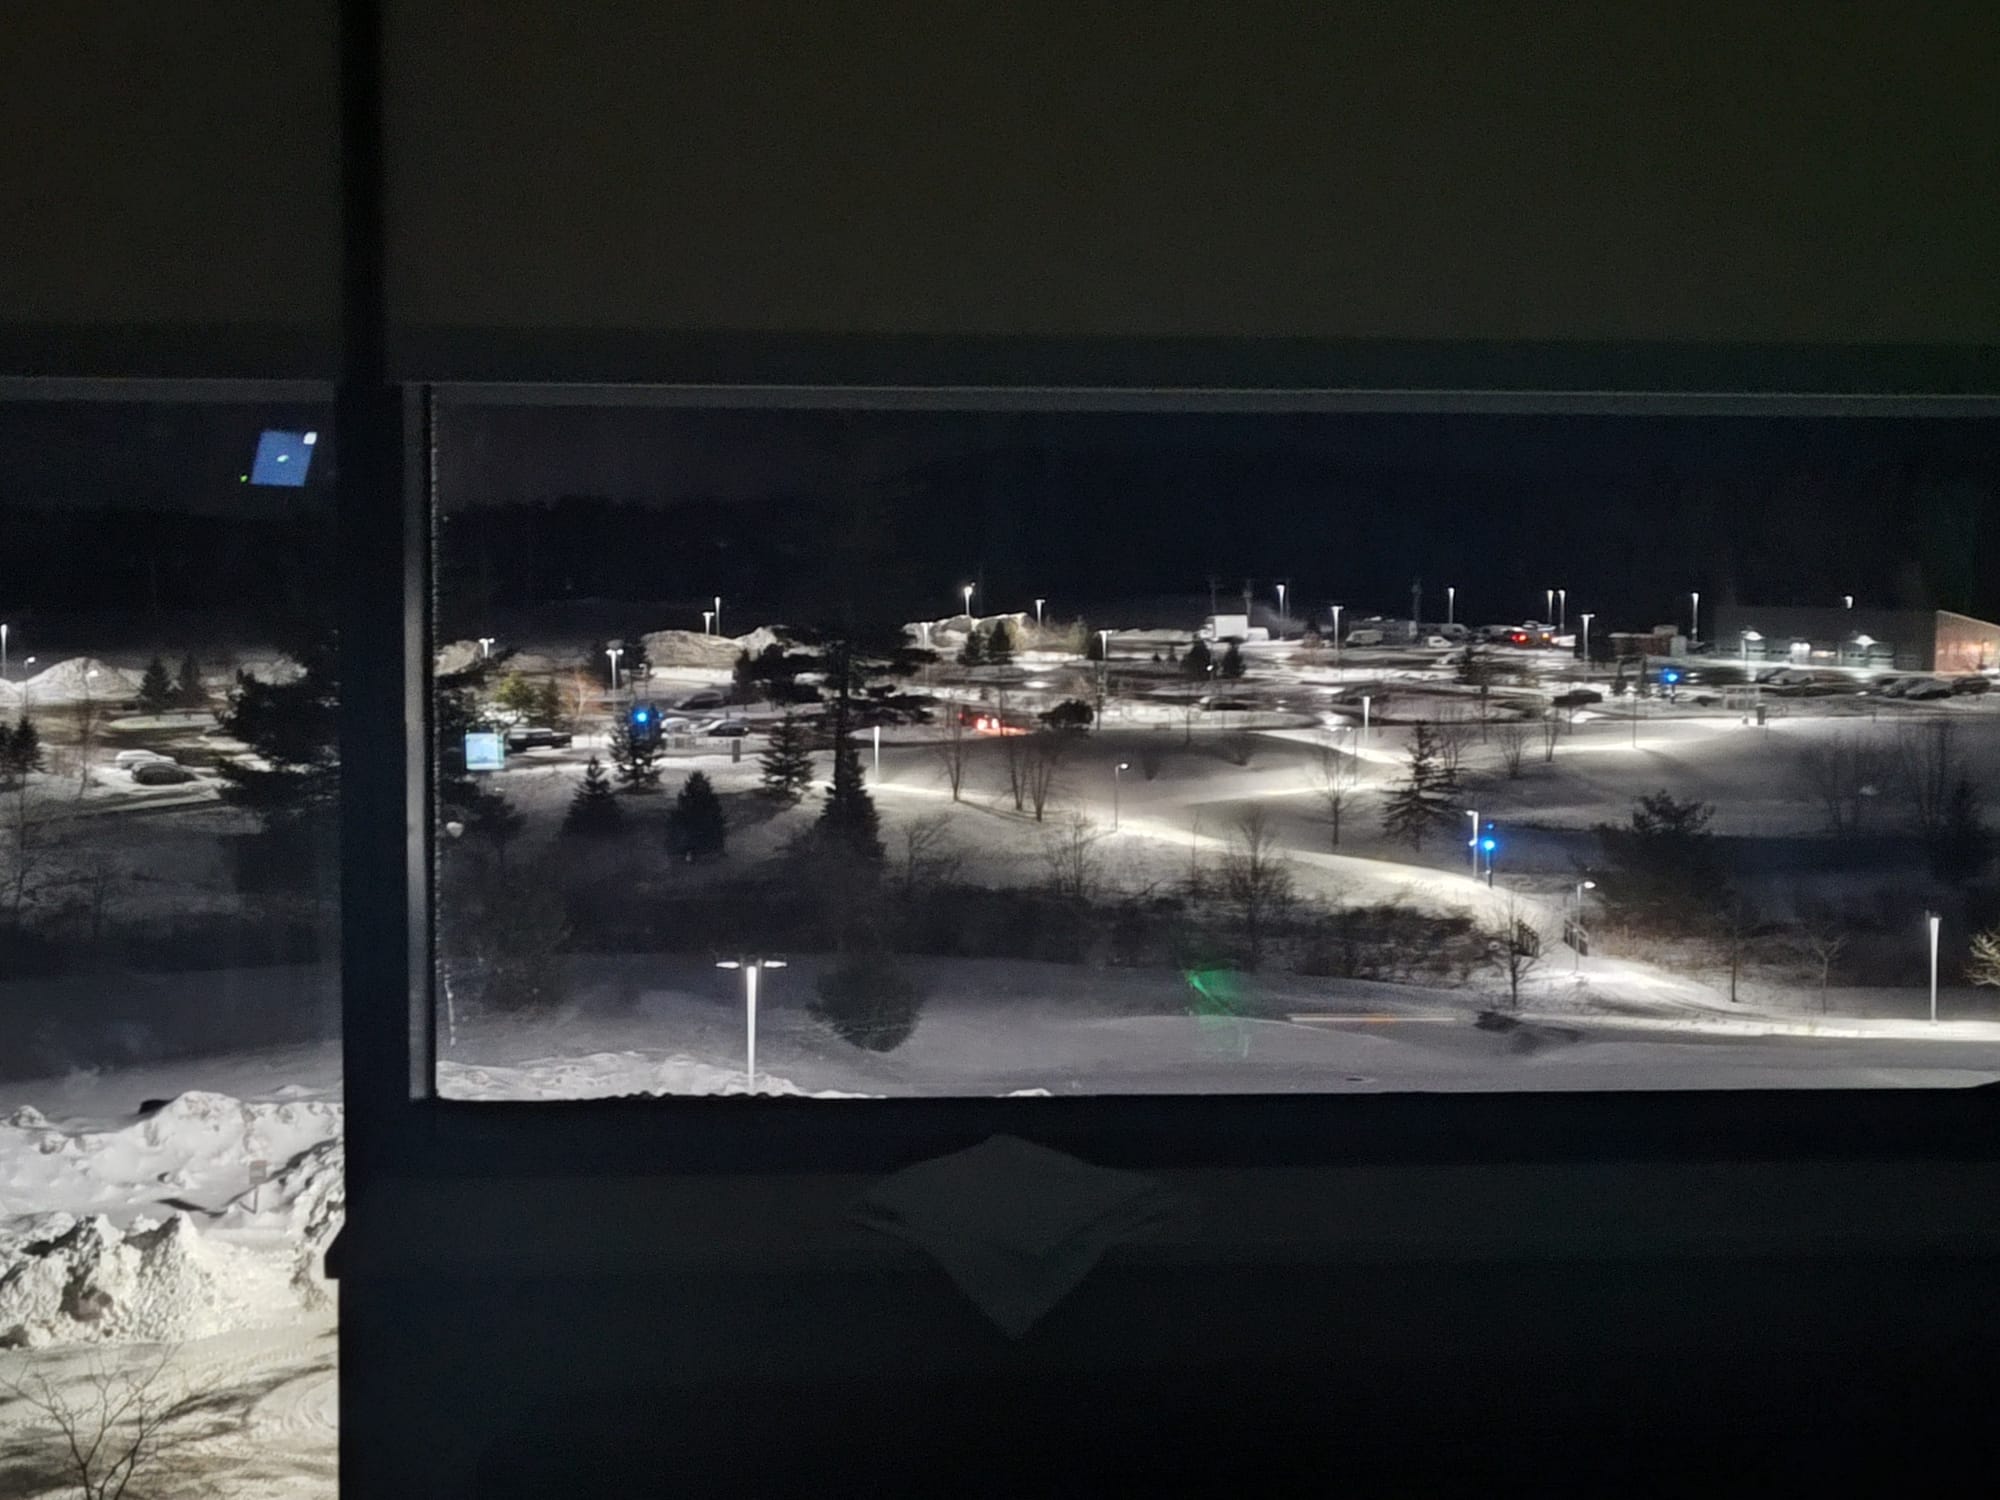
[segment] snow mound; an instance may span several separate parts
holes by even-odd
[[[629,1050],[544,1059],[514,1065],[476,1064],[441,1060],[438,1065],[439,1093],[457,1099],[528,1100],[606,1098],[651,1094],[672,1095],[742,1095],[753,1091],[743,1070],[703,1062],[680,1054],[664,1056]],[[833,1091],[806,1091],[791,1081],[758,1072],[755,1094],[835,1099],[871,1096]]]
[[[732,667],[740,654],[747,652],[754,656],[779,639],[773,630],[762,626],[740,637],[708,635],[697,632],[670,629],[646,633],[642,639],[648,662],[657,668],[691,668],[725,669]]]
[[[57,662],[24,682],[15,690],[22,701],[30,701],[38,705],[60,702],[75,702],[87,699],[114,700],[133,696],[138,690],[139,680],[136,674],[110,666],[95,658],[79,657]]]
[[[438,675],[449,675],[465,671],[480,657],[480,648],[477,642],[461,640],[447,643],[437,648],[434,657],[434,672]]]
[[[55,1214],[42,1224],[47,1237],[15,1240],[0,1263],[0,1346],[41,1347],[57,1343],[178,1342],[247,1327],[278,1325],[295,1316],[299,1302],[281,1259],[202,1235],[182,1213],[161,1220],[141,1219],[123,1231],[99,1214],[77,1219]]]

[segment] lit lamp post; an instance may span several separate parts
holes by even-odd
[[[704,622],[704,635],[713,634],[714,611],[710,610],[703,610],[702,615]]]
[[[1129,763],[1119,762],[1114,765],[1114,814],[1113,831],[1117,831],[1120,825],[1120,785],[1123,771],[1129,768]]]
[[[1039,597],[1034,600],[1038,633],[1043,629],[1043,614],[1045,602],[1044,598]]]
[[[1282,637],[1287,618],[1286,603],[1287,584],[1279,583],[1275,586],[1279,613],[1279,630]]]
[[[1556,591],[1558,612],[1557,621],[1557,626],[1559,633],[1566,633],[1566,588],[1559,587]]]
[[[1342,640],[1340,625],[1340,616],[1344,606],[1336,603],[1330,606],[1332,616],[1336,658],[1336,668],[1338,672],[1341,664]]]
[[[1447,625],[1455,623],[1455,586],[1447,586],[1446,590],[1447,596]]]
[[[488,636],[477,637],[477,642],[481,649],[482,659],[490,659],[490,649],[496,638]]]
[[[1854,595],[1850,594],[1843,594],[1844,609],[1852,610],[1854,603]]]
[[[1699,641],[1699,607],[1700,595],[1699,591],[1691,591],[1691,614],[1690,645]]]
[[[610,661],[611,667],[611,688],[615,697],[620,688],[619,659],[623,653],[623,648],[613,647],[606,649],[606,654]]]
[[[4,680],[8,675],[7,653],[8,645],[9,626],[5,623],[0,623],[0,680]]]
[[[1362,732],[1364,739],[1370,735],[1370,719],[1372,695],[1364,694],[1362,698],[1363,715]]]
[[[1929,967],[1930,1023],[1936,1025],[1938,1018],[1938,957],[1941,916],[1934,912],[1926,913],[1929,936]]]
[[[757,977],[760,970],[786,968],[785,960],[763,958],[717,961],[716,968],[743,971],[745,984],[746,1058],[746,1072],[749,1092],[755,1092],[757,1017]]]
[[[1543,618],[1545,623],[1552,623],[1555,610],[1555,592],[1553,588],[1545,589],[1545,610]]]
[[[721,635],[722,600],[721,596],[714,596],[712,600],[714,624],[714,630],[717,635]]]
[[[1742,660],[1747,667],[1749,645],[1753,642],[1761,642],[1764,638],[1762,634],[1754,629],[1746,628],[1741,633],[1740,639]]]
[[[1574,895],[1574,913],[1572,924],[1573,973],[1580,973],[1580,960],[1585,940],[1582,926],[1583,892],[1596,887],[1595,880],[1584,879],[1577,882]]]
[[[1582,629],[1581,647],[1583,659],[1587,666],[1590,661],[1589,638],[1590,621],[1594,618],[1594,613],[1587,612],[1580,614]]]
[[[971,603],[975,586],[969,583],[961,587],[964,604],[964,610],[969,620],[971,617]]]
[[[1479,841],[1479,850],[1486,855],[1486,870],[1489,889],[1493,889],[1495,872],[1495,857],[1497,850],[1497,840],[1490,831],[1490,824],[1489,831]]]
[[[1854,638],[1854,643],[1865,666],[1869,651],[1876,642],[1875,638],[1865,633],[1859,633]]]
[[[1478,873],[1479,816],[1476,810],[1468,809],[1467,815],[1471,823],[1471,832],[1468,841],[1472,876],[1476,881]]]

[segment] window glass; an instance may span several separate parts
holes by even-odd
[[[133,1490],[176,1476],[216,1493],[270,1490],[275,1472],[323,1488],[333,1475],[332,1311],[319,1256],[342,1218],[340,1073],[330,429],[325,408],[274,404],[0,401],[0,1456],[0,1491],[97,1492],[138,1443]]]
[[[499,397],[449,405],[439,423],[436,615],[439,1091],[457,1099],[754,1091],[837,1096],[1950,1085],[2000,1077],[2000,928],[1988,800],[2000,759],[2000,618],[1990,425],[1941,421],[723,409],[509,405]]]

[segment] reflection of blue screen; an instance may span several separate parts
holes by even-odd
[[[464,735],[466,763],[468,771],[504,770],[505,758],[503,736],[499,733],[471,731]]]
[[[310,462],[317,442],[317,432],[265,429],[260,436],[249,481],[255,485],[297,487],[305,485]]]

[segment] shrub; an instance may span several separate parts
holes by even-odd
[[[915,1030],[923,1002],[922,990],[890,953],[874,951],[849,954],[818,978],[812,1013],[848,1042],[869,1051],[888,1053],[903,1044]]]

